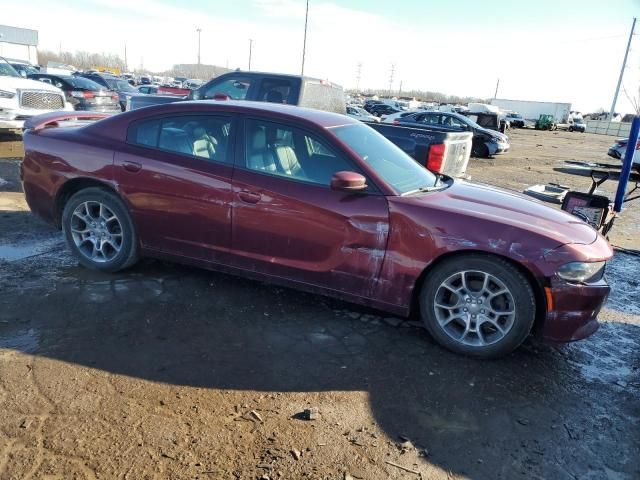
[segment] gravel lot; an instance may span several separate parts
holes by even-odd
[[[123,274],[105,275],[83,269],[66,253],[60,234],[30,215],[20,190],[16,157],[21,156],[21,143],[6,138],[0,141],[0,314],[0,479],[184,478],[221,479],[551,479],[638,479],[640,470],[640,257],[618,252],[607,269],[613,293],[601,315],[602,327],[592,338],[571,345],[553,346],[530,341],[506,359],[486,363],[459,357],[438,348],[417,324],[342,302],[220,274],[156,261],[145,261]],[[522,191],[529,184],[553,181],[587,190],[590,179],[558,172],[564,160],[605,161],[611,137],[561,132],[512,131],[512,152],[489,160],[473,160],[469,170],[472,179]],[[639,202],[627,208],[610,235],[613,245],[638,249]],[[317,408],[317,418],[307,421],[301,411]]]

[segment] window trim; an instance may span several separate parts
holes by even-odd
[[[319,187],[327,190],[331,190],[331,185],[325,185],[320,183],[277,174],[276,175],[263,171],[251,169],[246,166],[246,141],[247,121],[260,121],[299,131],[308,136],[319,138],[329,151],[338,157],[345,159],[354,168],[349,170],[364,176],[367,182],[367,189],[358,194],[377,195],[382,195],[382,192],[374,180],[352,159],[350,155],[341,148],[335,146],[332,142],[333,138],[326,132],[319,133],[310,129],[305,126],[294,125],[285,123],[279,119],[273,119],[253,114],[239,115],[238,122],[241,124],[237,131],[236,155],[235,156],[234,168],[270,178],[274,178],[297,183]]]
[[[221,114],[214,114],[207,112],[181,112],[174,114],[165,114],[152,117],[141,118],[130,122],[127,126],[125,140],[126,145],[146,150],[179,156],[186,159],[197,160],[209,165],[219,165],[231,168],[235,167],[237,154],[236,151],[236,144],[238,121],[237,115],[232,113],[224,112]],[[156,146],[154,147],[146,145],[135,143],[129,140],[129,131],[135,125],[147,121],[160,120],[160,126],[156,140],[156,144],[158,143],[162,122],[165,118],[185,117],[204,116],[214,116],[228,118],[230,119],[230,132],[227,149],[233,145],[233,150],[226,161],[219,161],[181,152],[163,149]]]

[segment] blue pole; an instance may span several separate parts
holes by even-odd
[[[622,170],[620,176],[617,190],[615,198],[614,209],[617,213],[621,212],[628,182],[629,179],[640,132],[640,116],[635,116],[632,122],[629,139],[625,153]]]

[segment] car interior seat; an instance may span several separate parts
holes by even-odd
[[[267,148],[266,136],[264,127],[256,127],[250,136],[251,140],[248,150],[247,161],[247,167],[253,170],[258,170],[272,172],[277,172],[275,161],[271,151]]]

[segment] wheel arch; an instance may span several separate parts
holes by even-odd
[[[414,285],[410,306],[410,314],[412,317],[419,314],[419,295],[422,288],[431,271],[442,263],[453,258],[458,258],[468,256],[478,256],[499,258],[513,266],[525,276],[533,290],[535,298],[536,304],[544,307],[536,309],[536,314],[534,324],[532,331],[537,332],[542,326],[546,317],[547,302],[543,283],[536,277],[532,271],[522,264],[506,256],[479,250],[466,250],[460,251],[447,252],[441,255],[432,262],[426,266],[418,277]]]
[[[54,221],[57,228],[62,228],[62,214],[68,200],[76,193],[87,188],[100,188],[116,195],[127,205],[127,203],[112,185],[107,182],[88,177],[77,177],[68,180],[61,186],[56,195],[54,205]]]

